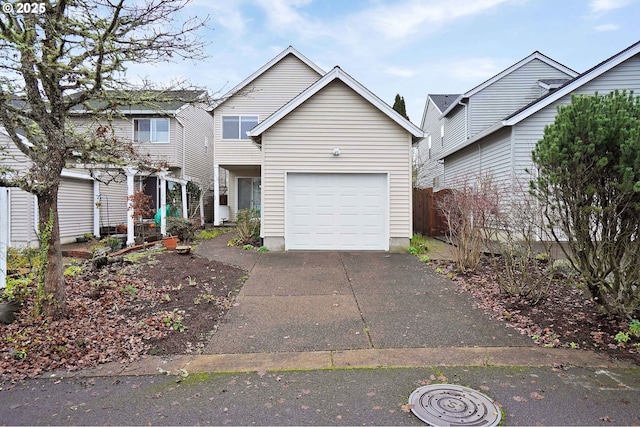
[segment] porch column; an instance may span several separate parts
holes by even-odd
[[[220,218],[220,211],[219,207],[220,205],[219,200],[220,196],[219,179],[219,165],[214,163],[214,178],[213,176],[214,184],[214,226],[218,226],[221,225]]]
[[[199,199],[200,219],[200,225],[203,226],[205,225],[204,203],[204,190],[201,186],[200,188],[201,194]]]
[[[135,191],[134,182],[135,174],[139,171],[133,167],[128,166],[124,168],[124,169],[127,180],[127,214],[127,240],[126,242],[127,246],[133,246],[135,243],[134,217],[133,202],[132,197]]]
[[[0,187],[0,289],[6,288],[6,273],[7,269],[6,264],[9,239],[9,205],[8,201],[9,197],[9,189],[5,187]]]
[[[100,237],[100,209],[101,199],[99,181],[95,180],[93,182],[94,210],[93,213],[93,233],[95,237]]]
[[[167,170],[163,168],[156,174],[159,179],[160,191],[160,214],[161,222],[160,220],[161,230],[161,234],[163,237],[167,234],[166,225],[167,227],[166,206],[166,188],[167,182],[166,180]]]
[[[182,180],[180,183],[181,185],[182,210],[182,215],[184,218],[188,218],[187,194],[187,181]]]

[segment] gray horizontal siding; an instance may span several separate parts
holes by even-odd
[[[504,185],[509,183],[512,175],[511,162],[511,141],[509,128],[505,130],[500,131],[485,139],[480,143],[474,144],[446,158],[444,167],[445,171],[446,187],[453,188],[459,186],[461,182],[467,182],[472,183],[477,179],[479,175],[492,174],[495,182]]]
[[[571,101],[571,95],[567,95],[550,105],[542,109],[514,126],[514,168],[517,173],[522,173],[524,169],[532,167],[531,153],[536,143],[544,136],[544,127],[554,122],[557,114],[557,105],[568,105]],[[636,94],[640,94],[640,54],[630,59],[580,87],[573,93],[589,95],[596,93],[607,94],[617,89],[633,90]]]
[[[472,96],[469,101],[470,111],[470,136],[475,135],[517,110],[539,98],[542,94],[538,81],[542,79],[569,78],[568,75],[538,59],[534,59],[527,63]]]

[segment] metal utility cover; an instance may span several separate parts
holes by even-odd
[[[410,394],[409,401],[411,411],[424,422],[434,426],[497,426],[501,419],[501,412],[497,405],[487,396],[470,388],[456,385],[444,384],[422,386]]]

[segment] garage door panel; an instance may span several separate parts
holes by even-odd
[[[388,187],[386,174],[322,174],[292,173],[288,175],[287,185],[286,206],[287,216],[285,245],[287,249],[328,249],[363,250],[386,250],[388,246]]]

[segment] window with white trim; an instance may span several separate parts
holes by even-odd
[[[444,144],[444,139],[445,127],[443,123],[441,126],[441,133],[440,131],[441,137],[441,145],[443,148]]]
[[[142,118],[133,120],[134,142],[168,143],[169,143],[169,118]]]
[[[250,139],[245,133],[250,130],[258,124],[258,116],[222,116],[222,140],[246,140]]]
[[[431,135],[429,135],[428,138],[428,159],[431,159],[431,154],[432,142]]]

